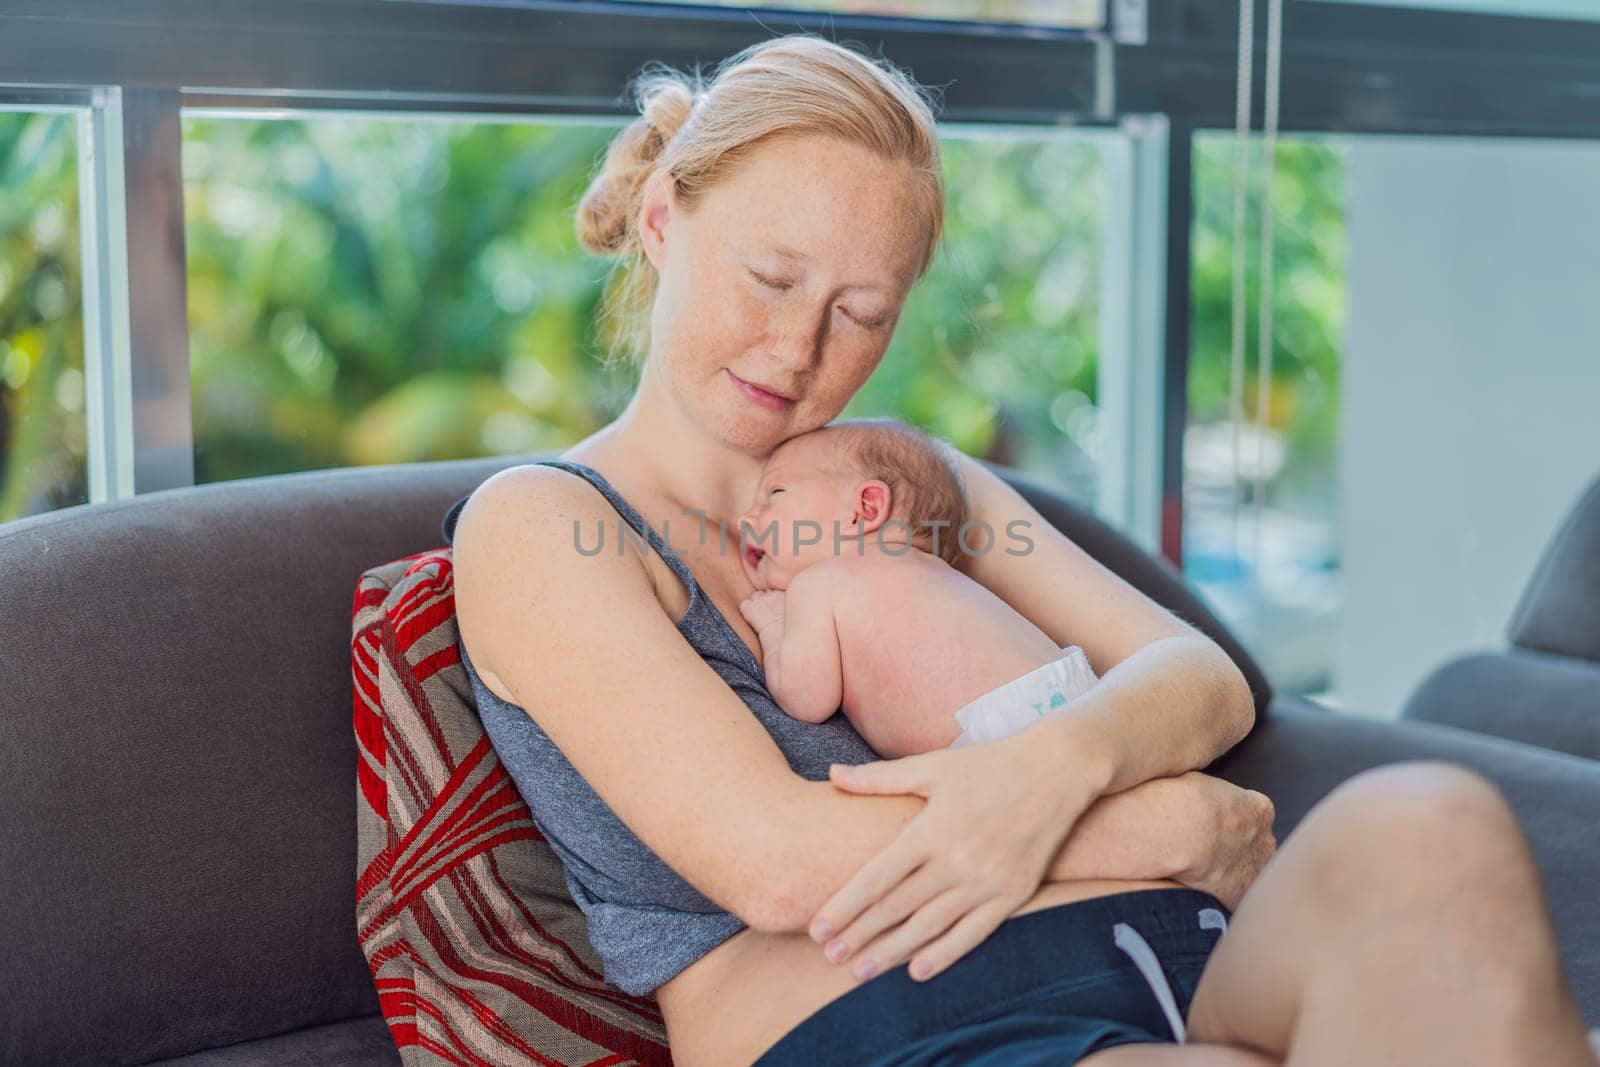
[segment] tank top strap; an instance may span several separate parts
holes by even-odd
[[[535,461],[531,464],[553,466],[584,478],[600,492],[624,521],[643,537],[683,583],[687,591],[689,604],[677,625],[694,630],[691,640],[700,649],[707,642],[723,647],[756,678],[764,678],[763,666],[706,593],[692,571],[667,545],[664,539],[610,483],[601,473],[584,463],[552,457]],[[445,544],[452,545],[457,520],[471,493],[454,503],[448,510],[441,526]]]
[[[687,566],[667,545],[664,539],[611,484],[600,472],[583,463],[557,458],[548,458],[536,461],[533,465],[549,465],[576,474],[590,482],[636,532],[645,537],[650,546],[669,566],[684,584],[693,600],[700,600],[703,594],[698,582]]]

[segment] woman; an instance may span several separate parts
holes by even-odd
[[[610,307],[644,359],[638,392],[618,419],[551,462],[501,471],[452,511],[460,642],[487,730],[565,868],[610,982],[657,997],[679,1065],[918,1062],[1158,1064],[1590,1062],[1527,847],[1494,787],[1469,771],[1428,763],[1368,772],[1333,791],[1274,860],[1265,799],[1194,773],[1247,733],[1254,710],[1241,674],[1213,644],[1090,559],[982,465],[965,461],[974,517],[997,532],[1023,522],[1032,551],[971,556],[968,571],[1059,641],[1082,646],[1102,681],[1078,707],[1006,740],[859,767],[875,758],[841,715],[817,726],[786,719],[762,689],[757,640],[736,607],[752,590],[738,554],[719,533],[747,504],[765,458],[780,441],[833,419],[881,360],[909,289],[930,263],[943,221],[935,120],[920,91],[895,69],[814,37],[792,36],[758,44],[724,63],[709,86],[657,69],[638,84],[642,117],[617,137],[578,212],[583,243],[632,266]],[[620,516],[646,537],[593,543]]]

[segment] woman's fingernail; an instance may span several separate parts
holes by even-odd
[[[848,947],[844,942],[835,940],[826,947],[825,953],[830,963],[838,964],[848,953]]]
[[[833,929],[829,923],[825,921],[818,921],[811,929],[810,935],[815,942],[821,943],[825,940],[833,933]]]
[[[864,980],[870,977],[875,973],[876,969],[875,963],[868,957],[857,962],[854,967],[852,972],[857,979]]]
[[[911,966],[910,973],[913,978],[920,980],[926,978],[931,970],[931,963],[926,960],[917,960]]]

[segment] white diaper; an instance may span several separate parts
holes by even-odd
[[[1098,680],[1080,647],[1073,645],[1063,650],[1060,657],[973,700],[954,714],[963,730],[951,747],[998,739],[1015,734],[1045,716],[1054,714],[1095,684]]]

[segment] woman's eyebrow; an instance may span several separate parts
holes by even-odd
[[[782,257],[793,259],[808,263],[811,262],[811,258],[802,252],[789,246],[783,245],[776,245],[771,248],[773,253]]]
[[[801,251],[788,245],[779,244],[770,247],[770,252],[780,257],[804,263],[809,263],[813,262],[812,258]],[[893,292],[893,286],[886,283],[876,285],[866,284],[859,284],[848,286],[850,288],[869,290],[880,290],[886,292]]]

